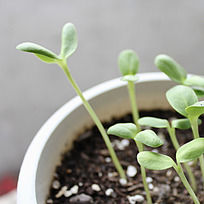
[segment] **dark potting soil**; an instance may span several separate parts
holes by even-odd
[[[146,199],[139,167],[136,158],[138,152],[134,142],[132,141],[122,140],[116,136],[111,136],[111,140],[121,163],[125,171],[132,169],[131,174],[126,184],[119,180],[119,177],[112,163],[103,140],[96,127],[94,127],[85,131],[79,138],[85,138],[75,142],[73,148],[70,152],[63,154],[61,165],[57,167],[50,190],[50,193],[47,200],[47,203],[57,204],[80,203],[93,203],[97,204],[101,203],[110,204],[121,204],[146,203]],[[147,180],[153,202],[159,204],[194,204],[180,180],[174,169],[170,168],[170,169],[159,171],[146,170],[147,174]],[[164,129],[152,129],[162,137],[164,141],[164,145],[156,149],[144,148],[146,149],[159,152],[170,156],[175,159],[175,151],[170,141],[167,131]],[[144,111],[140,112],[140,116],[151,116],[168,119],[181,117],[172,111],[155,110],[148,112]],[[201,203],[204,204],[204,194],[199,163],[196,167],[192,166],[197,183],[197,195]],[[178,140],[181,145],[189,141],[193,138],[191,130],[177,130],[176,133]],[[129,114],[124,117],[119,119],[114,119],[110,122],[104,123],[105,129],[116,123],[121,122],[131,122],[133,117]],[[204,125],[200,125],[200,135],[204,136]],[[137,171],[135,176],[135,167]]]

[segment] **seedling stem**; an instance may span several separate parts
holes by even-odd
[[[99,130],[103,138],[108,149],[113,162],[121,178],[126,178],[124,171],[118,159],[110,141],[109,137],[108,137],[104,128],[96,114],[88,102],[83,95],[80,89],[72,77],[68,67],[65,59],[58,61],[58,65],[62,68],[66,75],[76,92],[79,96],[83,102],[85,107],[89,113]]]

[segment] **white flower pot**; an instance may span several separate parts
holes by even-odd
[[[78,134],[84,130],[84,127],[91,126],[93,123],[84,107],[79,97],[75,97],[61,108],[44,124],[35,137],[29,147],[26,154],[20,171],[17,193],[17,204],[44,204],[48,194],[53,174],[56,166],[60,161],[62,152],[71,148],[73,142]],[[102,121],[109,120],[114,116],[121,116],[130,111],[130,107],[128,94],[125,82],[120,81],[120,79],[113,79],[115,80],[108,81],[94,87],[85,92],[84,91],[85,96],[89,101],[99,117]],[[136,89],[137,101],[139,109],[145,109],[168,108],[169,106],[165,97],[165,93],[173,84],[163,73],[144,73],[142,74],[138,74],[139,80],[136,84]]]

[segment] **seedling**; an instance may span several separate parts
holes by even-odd
[[[118,64],[123,77],[122,78],[123,81],[127,81],[128,84],[127,84],[129,95],[131,106],[132,110],[133,120],[137,127],[137,131],[138,133],[141,129],[140,126],[138,122],[139,116],[139,114],[136,101],[135,87],[134,82],[136,82],[138,79],[137,75],[139,64],[139,59],[136,53],[132,50],[125,50],[121,52],[118,59]],[[151,204],[152,202],[151,197],[146,180],[146,173],[144,168],[142,166],[141,168],[141,172],[143,180],[144,188],[146,192],[146,195],[148,204]],[[143,151],[143,146],[141,142],[137,141],[136,140],[136,144],[139,152],[142,151]]]
[[[171,80],[176,82],[182,85],[185,85],[190,87],[193,88],[197,96],[200,97],[204,96],[204,77],[197,75],[187,75],[187,74],[186,70],[173,59],[170,57],[166,55],[162,54],[163,55],[158,55],[155,59],[155,64],[158,68],[159,69],[167,75]]]
[[[129,139],[131,139],[135,141],[137,148],[138,146],[138,142],[154,148],[157,147],[161,146],[163,143],[161,139],[151,130],[147,130],[141,131],[138,133],[138,129],[136,125],[132,123],[119,123],[110,127],[107,132],[109,133],[107,134],[118,136],[122,138]],[[151,197],[146,180],[146,172],[144,167],[142,166],[140,166],[143,183],[145,191],[148,189],[148,194],[146,194],[147,202],[148,203],[152,203]],[[141,152],[143,151],[138,151]]]
[[[198,125],[198,117],[202,114],[204,113],[204,109],[203,104],[204,106],[204,101],[198,102],[198,99],[195,93],[192,88],[181,85],[178,85],[174,87],[167,91],[166,96],[168,101],[173,108],[179,113],[185,117],[189,119],[193,133],[195,139],[199,138]],[[199,158],[200,164],[203,180],[204,182],[204,165],[203,156],[202,154]]]
[[[187,180],[185,176],[182,168],[181,163],[185,163],[196,159],[203,155],[204,151],[204,138],[197,138],[185,144],[178,149],[176,153],[176,162],[174,162],[172,158],[168,156],[161,154],[153,152],[147,151],[140,152],[137,156],[137,159],[140,165],[148,169],[153,170],[162,170],[167,169],[173,167],[179,176],[184,185],[191,197],[195,204],[200,204],[200,203],[198,199],[190,185]]]
[[[76,30],[74,25],[70,23],[66,23],[68,24],[65,24],[62,30],[61,51],[59,55],[57,55],[51,51],[37,44],[32,43],[28,42],[23,43],[17,46],[17,49],[22,51],[29,52],[33,53],[34,54],[43,61],[47,63],[54,63],[60,66],[65,73],[68,79],[78,95],[81,99],[85,107],[98,128],[104,140],[109,151],[110,155],[117,170],[118,171],[121,178],[125,178],[126,177],[121,165],[111,144],[109,137],[108,137],[104,128],[102,124],[94,111],[88,102],[83,95],[80,89],[74,80],[67,65],[67,59],[76,51],[78,43],[77,40],[77,35]]]
[[[155,128],[166,128],[168,132],[172,143],[176,151],[177,150],[178,150],[180,146],[175,133],[175,129],[180,129],[185,130],[191,128],[191,125],[189,120],[187,119],[175,119],[171,121],[171,123],[168,121],[169,120],[152,117],[143,117],[138,120],[138,123],[142,126],[147,126]],[[195,192],[197,188],[196,181],[191,169],[188,164],[184,164],[184,166],[189,177],[192,188],[193,188]],[[201,120],[198,120],[199,124],[201,124]]]

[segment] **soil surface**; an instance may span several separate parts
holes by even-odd
[[[61,165],[57,167],[51,186],[49,195],[47,201],[48,204],[88,203],[93,203],[97,204],[101,203],[110,204],[123,204],[146,203],[145,193],[143,187],[142,180],[140,172],[140,168],[136,160],[136,156],[138,152],[134,142],[127,140],[123,140],[115,136],[111,136],[111,141],[124,169],[129,175],[127,182],[121,181],[112,163],[103,140],[96,127],[94,127],[85,131],[74,144],[73,150],[64,154],[63,153]],[[153,203],[162,204],[194,204],[184,187],[174,169],[170,168],[170,169],[159,171],[146,170],[147,174],[147,181],[152,197]],[[170,141],[170,139],[165,129],[152,129],[163,138],[165,144],[161,147],[156,149],[152,149],[145,147],[145,149],[165,154],[175,159],[175,151]],[[140,116],[152,116],[171,120],[173,118],[179,118],[180,116],[171,111],[155,110],[157,111],[146,112],[144,111],[140,112]],[[197,185],[197,195],[201,203],[204,204],[204,194],[199,163],[196,167],[191,163],[192,168],[196,177]],[[191,130],[177,130],[176,133],[178,140],[181,145],[193,139]],[[104,123],[105,129],[116,123],[121,122],[131,122],[133,117],[129,114],[120,119],[114,119],[110,122]],[[204,125],[200,125],[200,135],[204,136]]]

